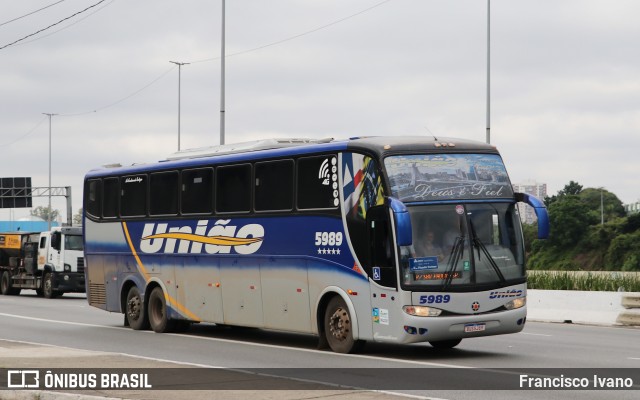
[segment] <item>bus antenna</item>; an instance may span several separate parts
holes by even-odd
[[[424,128],[428,131],[430,135],[432,135],[435,141],[437,142],[438,140],[438,138],[431,132],[427,126],[424,126]]]

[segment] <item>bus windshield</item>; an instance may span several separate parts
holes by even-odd
[[[445,204],[412,206],[408,207],[411,218],[413,233],[413,245],[401,247],[401,266],[404,286],[424,288],[426,290],[477,290],[477,285],[497,287],[524,281],[525,275],[522,232],[520,227],[517,209],[513,203],[497,203]]]
[[[405,203],[414,202],[437,201],[461,199],[508,199],[513,197],[513,192],[503,163],[499,155],[495,154],[419,154],[413,155],[390,156],[384,159],[391,187],[392,195]]]

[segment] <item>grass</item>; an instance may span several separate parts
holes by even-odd
[[[560,271],[529,271],[528,278],[528,289],[558,290],[600,291],[609,291],[640,292],[640,273],[602,272]]]

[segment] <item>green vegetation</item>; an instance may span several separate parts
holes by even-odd
[[[621,202],[616,195],[603,189],[584,188],[573,180],[555,195],[544,199],[548,210],[551,229],[549,240],[536,240],[537,227],[528,225],[524,225],[525,243],[528,253],[528,268],[536,270],[605,271],[640,271],[640,214],[626,216]]]
[[[530,271],[528,278],[528,289],[558,290],[602,291],[611,291],[640,292],[640,273],[636,273],[628,274],[615,272],[607,273],[600,273],[592,272],[578,273],[570,271]]]

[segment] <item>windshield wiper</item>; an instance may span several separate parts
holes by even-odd
[[[476,234],[474,226],[471,219],[469,220],[472,242],[472,243],[478,250],[478,260],[480,260],[480,252],[481,250],[498,276],[501,282],[507,282],[499,267],[496,263],[486,247],[478,238]]]
[[[447,268],[444,277],[444,282],[442,288],[443,291],[447,289],[451,284],[453,276],[456,271],[459,260],[463,257],[464,253],[464,248],[465,236],[458,236],[455,240],[454,244],[451,251],[447,265]]]

